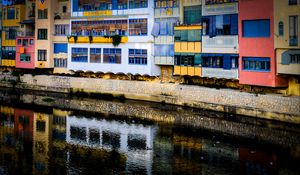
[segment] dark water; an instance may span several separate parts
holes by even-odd
[[[274,143],[262,142],[256,139],[236,137],[225,133],[215,133],[209,130],[164,122],[157,122],[141,120],[134,118],[105,114],[101,114],[50,108],[39,110],[38,106],[31,108],[13,107],[9,104],[1,104],[0,109],[0,174],[100,174],[218,174],[222,175],[231,174],[265,175],[270,174],[300,174],[300,145],[293,143]],[[294,126],[293,131],[281,131],[287,132],[287,136],[294,134],[299,135],[299,126]],[[276,126],[280,125],[284,126],[284,123],[276,123]],[[281,130],[278,126],[273,130]]]

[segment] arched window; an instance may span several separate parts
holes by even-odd
[[[279,36],[283,36],[284,34],[284,25],[282,21],[280,21],[278,25],[279,35]]]

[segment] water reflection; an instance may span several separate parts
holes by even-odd
[[[300,169],[297,165],[299,164],[299,144],[289,147],[267,144],[252,144],[237,138],[229,138],[221,134],[212,133],[205,130],[167,124],[141,121],[137,119],[129,120],[123,117],[102,115],[98,113],[95,117],[85,113],[52,109],[48,113],[26,109],[14,108],[7,106],[0,106],[0,174],[250,174],[297,174]]]

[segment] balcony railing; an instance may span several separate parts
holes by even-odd
[[[216,36],[211,38],[208,36],[202,36],[202,44],[203,42],[202,48],[202,52],[207,53],[238,53],[238,37],[237,35],[233,35],[227,36],[221,35],[223,36]]]
[[[202,67],[202,75],[203,77],[218,78],[236,79],[238,79],[238,69],[232,69],[228,70],[221,68],[212,68]]]
[[[34,32],[18,32],[17,35],[17,37],[30,37],[34,36]]]

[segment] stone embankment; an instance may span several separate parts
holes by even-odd
[[[300,97],[292,96],[285,96],[277,94],[255,94],[228,89],[217,89],[198,86],[186,85],[167,83],[150,82],[140,81],[111,80],[92,78],[69,77],[41,75],[37,76],[27,75],[20,76],[19,78],[12,77],[9,75],[0,75],[0,86],[5,87],[11,87],[34,90],[67,93],[81,92],[90,93],[102,93],[116,95],[114,96],[123,95],[127,99],[139,100],[155,102],[200,108],[222,112],[261,118],[270,119],[294,123],[300,123]]]

